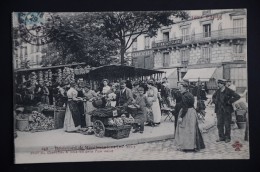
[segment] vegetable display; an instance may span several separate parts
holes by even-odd
[[[50,117],[47,117],[44,115],[36,111],[33,111],[31,115],[29,117],[29,123],[28,130],[30,131],[34,130],[32,131],[43,130],[50,130],[54,129],[54,121],[53,117],[49,116]]]

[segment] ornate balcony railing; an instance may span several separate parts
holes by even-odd
[[[246,38],[247,36],[247,28],[243,27],[239,27],[241,28],[234,28],[218,30],[205,33],[200,33],[196,34],[186,35],[180,37],[172,38],[168,41],[166,42],[162,40],[152,42],[152,48],[160,48],[172,46],[176,46],[184,44],[193,44],[206,42],[213,41],[225,40],[232,39]]]

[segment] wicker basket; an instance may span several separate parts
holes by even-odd
[[[122,125],[124,126],[114,127],[110,127],[106,128],[106,133],[105,131],[106,135],[105,136],[111,137],[115,139],[117,139],[128,138],[130,133],[130,131],[132,127],[131,125]]]
[[[27,130],[27,128],[29,125],[29,120],[27,119],[16,119],[16,126],[19,131],[23,131]]]
[[[65,110],[57,110],[59,111],[55,111],[54,114],[54,125],[55,129],[58,129],[63,128],[64,124],[65,112]]]

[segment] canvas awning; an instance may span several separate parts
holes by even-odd
[[[103,78],[120,78],[135,77],[146,76],[150,76],[154,74],[162,73],[164,72],[149,69],[139,68],[131,66],[119,65],[104,65],[106,66],[102,66],[92,69],[89,74],[91,77],[92,78],[98,79]]]
[[[199,78],[200,80],[201,81],[209,81],[211,77],[212,78],[215,76],[213,76],[217,68],[203,68],[201,69],[189,69],[185,76],[184,75],[183,80],[189,81],[190,82],[194,82],[198,81]]]
[[[174,68],[170,69],[160,69],[157,71],[161,71],[166,73],[162,75],[164,76],[162,77],[171,78],[171,75],[178,70],[176,69],[178,68]]]

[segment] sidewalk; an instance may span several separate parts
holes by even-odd
[[[55,147],[69,147],[73,148],[82,146],[88,148],[107,147],[127,145],[143,143],[162,140],[170,139],[174,138],[174,123],[167,120],[165,122],[164,120],[166,116],[163,114],[160,126],[155,127],[151,127],[145,126],[144,134],[136,133],[132,133],[132,129],[128,138],[120,139],[119,140],[108,137],[99,138],[94,135],[83,135],[79,133],[67,133],[63,131],[63,129],[54,130],[43,132],[37,132],[33,133],[29,132],[17,132],[18,136],[15,140],[15,153],[29,152],[40,151],[44,148],[48,147],[48,150],[55,150]],[[205,123],[199,123],[199,126],[202,132],[206,132],[210,128],[215,125],[215,116],[210,114],[210,107],[205,118]]]

